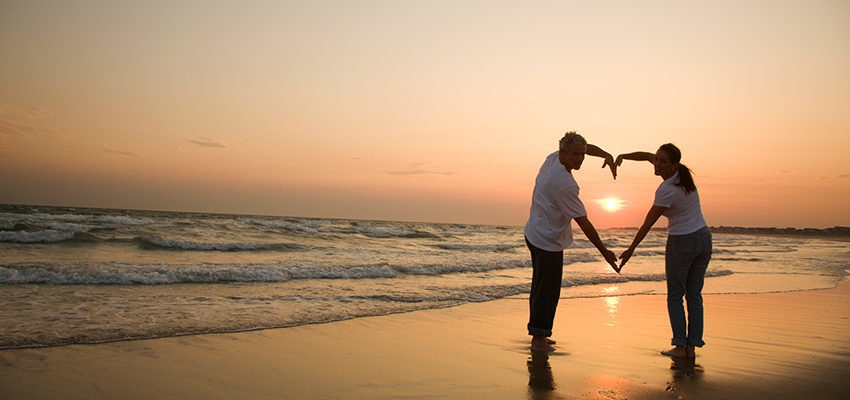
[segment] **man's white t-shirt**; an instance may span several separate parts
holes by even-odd
[[[558,252],[566,248],[573,242],[571,222],[574,218],[586,216],[587,212],[579,197],[579,186],[573,177],[560,162],[557,151],[548,156],[541,167],[536,179],[530,210],[530,216],[525,227],[525,235],[529,242],[536,247],[547,251]]]
[[[674,185],[679,182],[678,171],[673,176],[663,181],[656,191],[653,205],[658,206],[667,207],[663,215],[668,218],[668,235],[683,235],[693,233],[707,226],[701,211],[699,195],[696,190],[690,193],[686,193],[682,187]]]

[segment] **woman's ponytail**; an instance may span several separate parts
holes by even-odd
[[[695,182],[694,181],[691,170],[685,165],[680,163],[678,168],[679,182],[675,185],[682,187],[686,193],[690,193],[696,190]]]

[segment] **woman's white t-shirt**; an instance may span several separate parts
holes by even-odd
[[[667,208],[663,214],[668,220],[668,235],[683,235],[693,233],[707,226],[701,211],[699,195],[697,190],[690,193],[686,193],[683,187],[674,185],[678,182],[678,171],[673,176],[663,181],[656,191],[653,205]]]
[[[579,197],[579,186],[573,177],[559,161],[558,152],[554,152],[548,156],[541,167],[536,179],[530,210],[530,216],[525,227],[525,235],[529,242],[540,249],[555,252],[562,251],[573,242],[571,223],[573,219],[587,215],[585,208]]]

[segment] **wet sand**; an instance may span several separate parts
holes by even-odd
[[[98,344],[0,351],[0,391],[4,400],[21,399],[401,399],[560,399],[844,399],[850,397],[850,284],[844,282],[837,289],[756,295],[706,295],[706,347],[698,350],[696,361],[673,360],[658,353],[671,346],[664,295],[643,295],[562,300],[555,323],[556,352],[532,354],[524,328],[527,316],[527,299],[518,297],[463,306],[289,328],[228,334],[212,334]]]

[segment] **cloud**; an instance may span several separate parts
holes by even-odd
[[[43,119],[49,116],[49,111],[43,108],[39,107],[18,107],[3,103],[0,103],[0,115],[5,114],[13,115],[22,116],[26,117],[30,119]]]
[[[411,175],[425,175],[429,174],[436,175],[447,175],[445,176],[456,174],[452,171],[441,171],[437,169],[433,168],[428,168],[425,163],[411,163],[407,169],[386,172],[390,175],[408,176]]]
[[[188,142],[199,146],[213,148],[227,148],[227,146],[218,140],[212,138],[206,137],[196,137],[198,138],[188,140]]]
[[[0,157],[10,157],[11,155],[11,147],[8,142],[7,138],[3,136],[0,136]]]
[[[0,134],[7,136],[25,137],[26,138],[33,137],[39,133],[38,129],[25,125],[10,121],[0,119]]]
[[[820,176],[819,179],[822,180],[844,179],[850,179],[850,174],[838,174],[840,175],[830,176]]]
[[[455,172],[432,171],[424,170],[402,170],[398,171],[391,171],[387,174],[394,175],[424,175],[428,174],[441,175],[446,175],[446,176],[455,174]]]
[[[106,153],[110,154],[114,154],[132,157],[144,157],[144,155],[128,151],[113,148],[109,146],[103,146],[100,150]]]
[[[19,107],[4,103],[0,103],[0,156],[5,157],[13,157],[15,144],[21,140],[30,140],[40,138],[46,138],[51,140],[60,141],[66,140],[69,135],[68,133],[64,133],[41,127],[34,121],[49,118],[50,114],[48,110],[37,107]]]
[[[48,110],[38,107],[18,107],[0,102],[0,156],[7,157],[11,155],[14,146],[13,141],[21,138],[29,140],[36,139],[46,139],[61,146],[73,148],[131,157],[145,157],[145,155],[96,143],[81,143],[73,132],[61,131],[40,127],[36,120],[49,119],[51,114]]]
[[[146,155],[142,154],[120,149],[117,149],[108,145],[92,144],[84,144],[80,145],[76,144],[72,144],[68,146],[70,148],[81,149],[89,151],[101,152],[109,154],[119,155],[123,156],[144,158]]]
[[[0,103],[0,135],[8,137],[30,138],[37,137],[56,137],[61,135],[58,132],[35,125],[30,121],[40,120],[49,118],[51,113],[46,109],[38,107],[19,107],[3,103]]]

